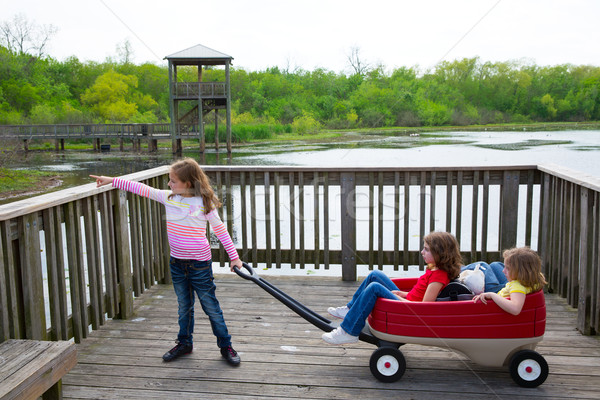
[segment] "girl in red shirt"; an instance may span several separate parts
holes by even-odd
[[[423,238],[424,246],[421,252],[428,269],[417,281],[414,287],[408,292],[400,291],[390,278],[378,270],[373,270],[361,284],[351,300],[346,306],[329,308],[328,312],[335,317],[343,318],[341,325],[332,331],[322,335],[323,340],[332,344],[342,344],[356,342],[361,331],[365,325],[365,321],[375,305],[377,298],[381,297],[394,300],[419,302],[426,301],[435,301],[441,290],[452,280],[458,277],[462,263],[458,242],[454,236],[446,232],[433,232]]]

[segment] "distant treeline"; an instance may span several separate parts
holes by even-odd
[[[388,71],[382,66],[349,75],[321,69],[285,71],[276,67],[261,71],[247,71],[233,67],[231,73],[232,110],[233,123],[240,125],[278,125],[300,133],[316,131],[321,128],[337,129],[398,126],[402,127],[544,122],[600,121],[600,67],[567,65],[538,66],[521,62],[482,62],[478,57],[450,62],[442,62],[430,71],[422,71],[417,67],[403,67]],[[139,65],[108,60],[102,63],[80,61],[74,57],[61,62],[50,58],[37,58],[28,54],[16,54],[0,46],[0,124],[134,123],[168,122],[169,118],[168,67],[148,63]],[[224,81],[224,69],[210,68],[203,71],[204,81]],[[196,81],[196,68],[178,69],[179,80]]]

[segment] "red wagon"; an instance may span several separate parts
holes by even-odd
[[[471,300],[424,302],[404,302],[378,298],[365,327],[359,336],[360,340],[377,346],[370,359],[370,371],[380,381],[393,382],[401,378],[406,368],[406,361],[399,347],[404,344],[418,344],[452,349],[464,354],[477,364],[496,367],[508,366],[511,376],[516,383],[524,387],[537,387],[545,381],[548,375],[548,365],[544,358],[534,350],[538,342],[542,340],[545,329],[546,311],[543,290],[527,295],[521,314],[514,316],[504,311],[491,301],[487,304],[475,303]],[[339,325],[316,313],[257,275],[249,265],[243,264],[248,273],[244,273],[235,267],[235,272],[245,279],[251,280],[306,320],[323,331],[329,332]],[[392,279],[401,290],[408,291],[415,285],[417,278]]]
[[[433,346],[455,350],[465,355],[478,365],[498,367],[508,366],[511,376],[516,383],[525,387],[535,387],[544,382],[548,374],[548,366],[544,358],[538,353],[534,351],[538,342],[542,341],[545,330],[546,316],[545,300],[543,290],[527,295],[522,311],[519,315],[512,315],[503,310],[492,301],[485,304],[469,300],[461,301],[427,302],[402,302],[379,298],[368,319],[368,327],[374,336],[387,343],[417,344]],[[403,375],[405,367],[404,357],[396,346],[381,346],[372,355],[370,364],[372,373],[381,381],[395,381]],[[409,291],[416,282],[416,278],[392,279],[401,290]]]

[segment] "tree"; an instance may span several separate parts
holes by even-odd
[[[81,98],[82,103],[89,105],[92,109],[95,112],[107,122],[125,122],[133,118],[138,112],[138,107],[145,111],[158,105],[150,96],[142,94],[135,90],[139,84],[136,76],[119,74],[112,69],[97,78],[95,84],[85,91]],[[135,121],[141,121],[138,116]],[[150,118],[149,113],[146,119]]]
[[[132,61],[134,54],[131,44],[127,38],[123,42],[117,45],[116,50],[122,64],[130,64]]]
[[[360,76],[364,76],[369,70],[369,64],[363,61],[360,56],[360,47],[354,46],[350,48],[350,53],[347,57],[349,63],[355,74]]]
[[[12,21],[5,21],[0,24],[1,43],[10,51],[18,55],[29,54],[33,55],[42,59],[45,55],[46,48],[53,36],[57,33],[58,29],[52,25],[39,25],[33,21],[28,20],[23,14],[18,14],[13,17]]]

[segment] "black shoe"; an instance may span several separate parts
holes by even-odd
[[[227,346],[229,347],[221,348],[220,351],[222,356],[226,359],[229,364],[236,366],[240,364],[241,360],[239,356],[236,351],[231,347],[233,346]]]
[[[177,344],[176,346],[171,349],[166,353],[163,356],[163,360],[168,362],[173,360],[183,355],[191,353],[193,349],[193,345],[191,345]]]

